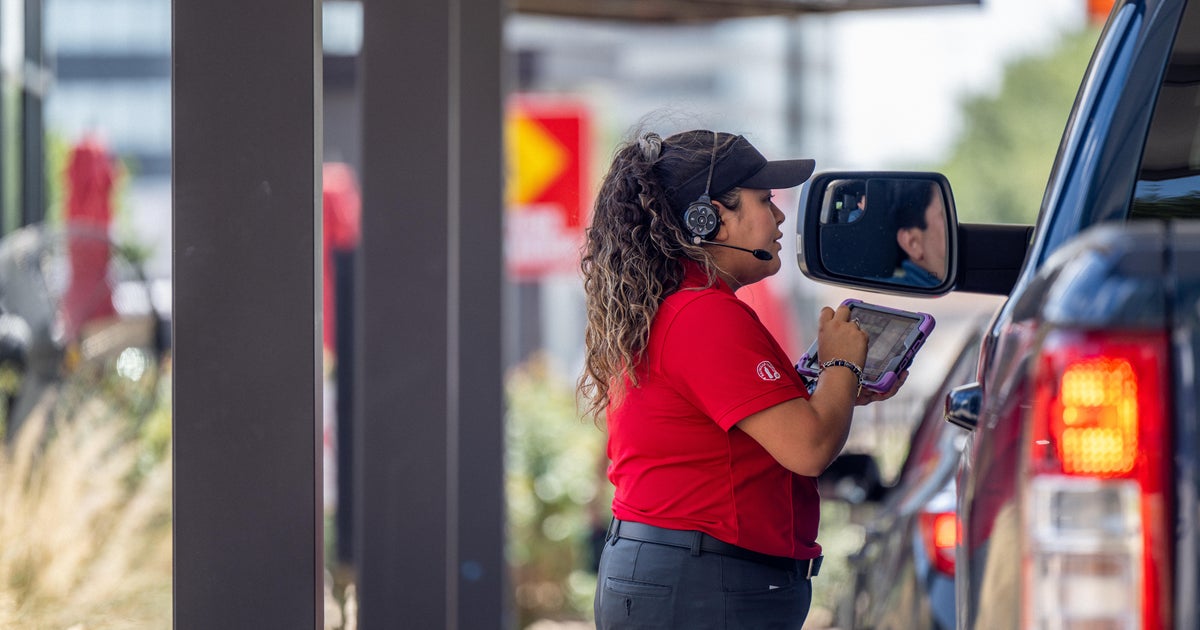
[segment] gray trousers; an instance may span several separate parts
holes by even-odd
[[[606,543],[600,559],[594,608],[597,630],[636,629],[779,629],[800,630],[811,605],[811,583],[798,568],[789,570],[713,553],[692,554],[689,549],[617,538]]]

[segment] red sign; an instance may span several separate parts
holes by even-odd
[[[589,206],[587,157],[589,149],[590,116],[583,104],[573,100],[523,95],[510,100],[506,122],[506,147],[508,168],[505,227],[505,254],[507,270],[514,278],[529,280],[560,273],[574,273],[578,268],[578,259]]]

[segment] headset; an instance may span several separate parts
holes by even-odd
[[[684,222],[693,237],[693,242],[698,245],[714,236],[720,225],[720,220],[717,211],[710,198],[710,188],[717,155],[719,137],[717,132],[713,131],[714,141],[705,189],[702,195],[688,206],[684,214]]]
[[[704,243],[750,253],[757,259],[763,261],[770,261],[774,258],[771,253],[763,249],[751,249],[728,244],[715,242],[710,240],[717,232],[721,223],[718,213],[710,198],[710,188],[717,154],[719,135],[714,131],[714,144],[710,161],[708,176],[704,193],[685,210],[684,221],[689,231],[692,235],[692,241],[695,246]]]

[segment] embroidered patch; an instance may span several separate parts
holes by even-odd
[[[770,361],[766,361],[764,360],[757,365],[757,373],[760,378],[765,381],[775,381],[781,379],[781,373],[774,367]]]

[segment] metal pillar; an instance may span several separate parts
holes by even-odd
[[[173,0],[173,87],[174,463],[174,627],[178,629],[253,628],[322,628],[321,408],[320,2],[285,0]]]
[[[357,377],[360,399],[356,533],[361,628],[498,628],[507,626],[503,548],[503,411],[501,367],[501,106],[502,12],[499,0],[450,0],[444,3],[364,1],[363,100],[363,237],[359,294],[362,298]]]
[[[21,226],[39,222],[45,218],[46,202],[45,136],[43,118],[43,109],[46,78],[44,63],[43,43],[42,0],[24,0],[24,68],[22,72],[21,107],[21,171],[22,175],[21,194]]]

